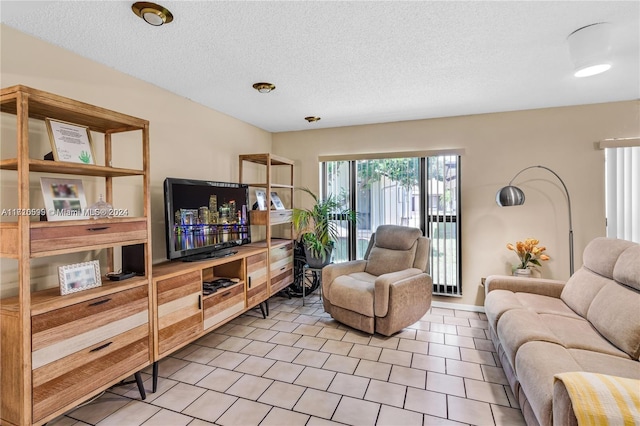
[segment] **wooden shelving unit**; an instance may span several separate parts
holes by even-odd
[[[91,176],[105,179],[105,201],[113,204],[113,180],[124,176],[139,176],[143,190],[141,217],[40,222],[23,214],[0,224],[0,257],[17,260],[17,296],[0,299],[1,356],[0,375],[0,423],[10,425],[43,424],[149,365],[152,358],[151,236],[149,176],[149,122],[145,120],[25,86],[17,85],[0,90],[0,112],[15,116],[16,143],[15,158],[0,158],[0,170],[15,171],[17,178],[17,204],[3,207],[23,211],[30,209],[30,174]],[[119,282],[111,282],[105,276],[101,287],[62,296],[58,287],[32,293],[32,259],[58,256],[64,254],[106,249],[108,265],[100,265],[103,272],[114,271],[114,247],[143,244],[146,275]],[[30,122],[49,118],[84,126],[104,136],[104,164],[87,165],[37,159],[30,156]],[[139,132],[142,163],[139,169],[112,167],[113,149],[122,148],[113,136],[129,132]],[[2,138],[2,149],[10,148],[11,138]]]
[[[251,210],[250,219],[251,226],[263,226],[265,233],[265,239],[260,242],[253,242],[254,246],[267,248],[269,269],[267,298],[279,292],[293,283],[293,232],[291,219],[294,200],[294,162],[287,158],[267,153],[261,154],[247,154],[239,156],[239,166],[240,182],[249,185],[252,191],[259,188],[266,192],[266,205],[271,207],[271,191],[277,191],[287,208],[283,210]],[[262,175],[262,179],[255,179],[255,175]]]

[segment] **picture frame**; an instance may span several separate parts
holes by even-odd
[[[49,118],[44,118],[52,149],[54,160],[84,164],[95,165],[95,156],[89,127]]]
[[[257,190],[255,191],[256,195],[256,198],[257,206],[259,210],[266,210],[266,192],[263,190]]]
[[[45,205],[47,220],[52,221],[73,220],[84,219],[87,206],[82,180],[78,179],[69,179],[49,178],[41,177],[40,180]]]
[[[99,261],[94,260],[92,261],[67,265],[58,267],[60,290],[61,295],[65,295],[74,293],[92,288],[100,287],[102,284]]]
[[[271,200],[276,210],[285,210],[285,207],[277,193],[278,192],[272,192],[270,193],[271,197]]]

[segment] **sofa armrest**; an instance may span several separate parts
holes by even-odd
[[[523,292],[536,294],[559,298],[565,285],[565,281],[537,278],[531,278],[517,277],[502,275],[490,275],[485,281],[485,291],[487,295],[491,290],[502,289],[517,292]]]

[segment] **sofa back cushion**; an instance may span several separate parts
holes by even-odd
[[[588,244],[584,251],[582,268],[575,273],[567,282],[561,294],[561,299],[578,314],[587,319],[596,330],[611,343],[634,359],[640,358],[640,245],[629,241],[606,238],[596,238]]]
[[[640,295],[638,291],[612,281],[605,286],[601,290],[595,297],[590,307],[586,318],[598,332],[617,347],[634,359],[639,359],[640,353]]]
[[[578,314],[586,319],[589,308],[595,297],[605,285],[614,280],[614,269],[620,256],[629,248],[639,246],[629,241],[607,238],[596,238],[587,245],[583,254],[583,266],[569,278],[561,294],[561,299]],[[620,265],[618,275],[628,275],[634,271],[626,271],[627,266]]]

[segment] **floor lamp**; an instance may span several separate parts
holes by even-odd
[[[570,276],[572,276],[574,272],[574,258],[573,237],[572,220],[571,205],[569,193],[565,184],[558,174],[549,168],[541,165],[527,167],[518,172],[511,180],[508,185],[499,190],[496,195],[496,202],[500,207],[520,205],[524,204],[525,198],[524,192],[519,188],[515,186],[512,186],[512,182],[523,172],[532,168],[540,168],[548,171],[558,178],[564,189],[567,197],[569,218],[569,237],[570,271]]]

